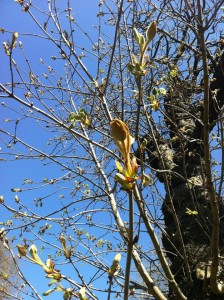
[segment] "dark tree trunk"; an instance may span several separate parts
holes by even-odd
[[[172,172],[166,172],[166,183],[167,193],[166,198],[162,206],[162,211],[164,215],[164,222],[167,235],[163,235],[163,244],[171,265],[171,269],[176,279],[187,298],[191,300],[224,299],[224,296],[218,296],[211,293],[209,285],[209,279],[202,279],[209,276],[209,264],[211,259],[210,244],[212,225],[212,219],[209,195],[205,187],[204,155],[203,146],[203,101],[197,100],[192,100],[202,95],[202,89],[196,87],[194,82],[181,81],[177,79],[173,84],[171,89],[165,100],[166,124],[169,131],[170,140],[157,137],[157,148],[153,142],[149,142],[147,149],[148,158],[152,167],[163,170],[164,167]],[[210,123],[214,122],[220,115],[221,110],[220,108],[224,103],[224,67],[224,54],[213,74],[216,80],[211,83],[210,105]],[[191,286],[186,273],[180,241],[172,212],[171,202],[172,200],[178,218],[182,234],[188,262],[193,282]],[[224,210],[223,199],[218,199],[219,203],[220,219],[220,256],[224,257]],[[224,261],[220,260],[220,269],[219,280],[224,279]],[[158,177],[163,183],[165,180],[165,173],[158,172]],[[168,298],[171,300],[177,299],[170,289]],[[161,164],[161,157],[163,160],[163,167]],[[190,214],[186,213],[187,209]],[[160,151],[158,155],[158,147]]]

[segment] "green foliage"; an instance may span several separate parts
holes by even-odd
[[[81,123],[85,126],[89,127],[91,124],[91,119],[90,117],[85,110],[86,109],[81,108],[76,114],[72,112],[73,113],[70,113],[68,120],[69,124],[70,122],[71,124],[69,128],[71,129],[75,126],[76,122],[80,122]]]
[[[185,213],[189,215],[198,215],[198,212],[194,210],[192,210],[188,208],[186,208],[186,212]]]

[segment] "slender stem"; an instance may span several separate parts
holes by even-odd
[[[10,58],[9,56],[10,62],[10,67],[11,81],[12,91],[11,89],[12,96],[14,93],[14,78],[13,73],[12,58],[12,48],[10,51]]]
[[[202,9],[201,5],[200,0],[197,1],[198,11],[198,16],[199,20],[198,27],[200,39],[201,52],[203,65],[204,77],[204,121],[203,135],[204,153],[204,169],[205,167],[206,188],[208,192],[210,200],[212,215],[212,231],[210,244],[211,250],[211,257],[212,261],[211,270],[211,275],[210,279],[211,289],[214,294],[220,295],[224,295],[224,289],[223,284],[217,282],[217,275],[219,268],[219,230],[220,224],[219,211],[219,207],[216,196],[215,189],[213,184],[211,162],[210,154],[209,135],[210,131],[209,116],[210,89],[209,82],[209,73],[207,57],[206,52],[205,31],[205,27],[203,25],[203,20]]]
[[[111,292],[112,285],[113,281],[112,277],[110,277],[109,285],[108,294],[107,300],[110,300]]]
[[[129,289],[130,273],[132,256],[133,248],[133,238],[134,220],[134,216],[133,197],[133,193],[131,189],[128,194],[129,194],[129,229],[128,242],[127,257],[125,274],[125,278],[124,295],[124,300],[128,300],[129,294]]]
[[[161,247],[152,225],[145,209],[144,208],[144,201],[137,186],[137,184],[134,191],[134,194],[136,202],[136,203],[140,212],[141,217],[146,227],[148,233],[154,246],[159,259],[161,265],[167,278],[169,281],[169,283],[178,299],[182,300],[186,300],[186,298],[176,281],[174,276],[171,271],[167,260]]]
[[[118,12],[118,16],[117,19],[115,32],[113,45],[112,49],[112,53],[111,53],[109,65],[106,80],[103,94],[106,95],[106,90],[108,85],[109,79],[111,72],[112,64],[114,57],[115,50],[117,45],[116,44],[117,37],[119,29],[121,17],[123,10],[123,0],[120,0],[120,4]]]
[[[222,159],[222,163],[221,163],[222,165],[220,177],[220,182],[219,187],[218,198],[219,196],[221,200],[222,186],[223,188],[224,178],[224,123],[222,119],[220,122],[220,128],[221,142],[222,148],[221,146],[222,151],[222,155],[221,153]]]
[[[138,102],[137,113],[136,128],[135,133],[135,137],[137,140],[139,129],[140,119],[140,115],[142,99],[142,77],[140,76],[136,76],[136,81],[138,88]]]

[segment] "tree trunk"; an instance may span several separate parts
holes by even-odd
[[[168,191],[162,207],[166,232],[163,236],[163,244],[171,265],[171,269],[176,279],[187,298],[193,300],[220,299],[224,299],[224,296],[218,296],[211,293],[209,285],[209,268],[211,260],[210,245],[212,226],[212,219],[209,195],[205,187],[204,155],[203,150],[203,101],[198,100],[192,101],[202,95],[203,87],[198,87],[194,82],[182,81],[175,79],[165,100],[166,124],[169,132],[170,140],[158,137],[156,138],[157,148],[152,140],[149,142],[147,148],[148,158],[152,167],[163,170],[164,168],[173,171],[164,173],[158,172],[158,178],[163,182],[166,180]],[[211,124],[218,118],[221,111],[220,107],[224,104],[224,73],[222,67],[224,64],[224,54],[214,72],[214,80],[211,84],[210,107],[209,118]],[[171,201],[172,201],[178,218],[185,248],[188,262],[193,283],[189,282],[186,272],[181,245],[172,211]],[[224,210],[223,199],[218,199],[219,203],[220,219],[220,256],[224,257]],[[224,276],[224,262],[221,257],[220,262],[220,271],[218,277],[221,281]],[[170,289],[168,299],[172,300],[177,299]],[[214,91],[216,94],[216,100],[214,100]],[[163,167],[161,164],[161,157],[163,160]],[[215,127],[212,125],[211,130]]]

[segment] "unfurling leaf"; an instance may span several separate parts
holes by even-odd
[[[113,276],[117,274],[120,268],[121,255],[119,252],[114,258],[113,262],[108,272],[110,276]]]
[[[130,147],[133,143],[134,142],[134,138],[131,136],[128,128],[126,124],[122,121],[118,119],[114,119],[114,120],[110,122],[111,131],[111,135],[113,139],[125,161],[126,163],[127,161],[129,165],[130,163]]]
[[[54,271],[54,266],[55,266],[54,262],[50,259],[47,259],[46,264],[47,267],[49,271],[48,272],[50,273]]]
[[[87,300],[85,292],[85,287],[82,287],[79,291],[79,296],[80,300]]]
[[[30,245],[32,246],[30,247],[29,252],[34,262],[35,262],[43,267],[45,266],[47,268],[40,258],[39,257],[37,253],[38,252],[37,249],[36,245],[32,244],[34,245]]]
[[[140,34],[136,28],[134,28],[133,31],[134,37],[137,43],[139,44],[140,40]]]
[[[62,248],[64,252],[64,254],[66,258],[70,258],[71,254],[71,249],[68,249],[66,245],[66,239],[62,234],[59,239],[62,245]]]
[[[110,124],[111,130],[111,136],[113,137],[114,141],[117,146],[119,151],[123,157],[124,161],[124,167],[122,167],[120,163],[116,161],[116,165],[120,173],[117,173],[114,178],[114,180],[119,182],[125,190],[129,190],[133,188],[136,180],[137,180],[136,176],[138,169],[138,167],[137,162],[135,157],[133,157],[131,161],[130,156],[130,146],[134,143],[134,139],[130,134],[129,130],[126,124],[122,121],[118,119],[114,119]]]
[[[139,46],[140,52],[142,52],[145,46],[145,42],[146,42],[144,35],[141,34],[141,32],[140,34],[136,28],[134,28],[133,33],[134,33],[134,37]]]
[[[153,21],[148,27],[146,32],[147,42],[148,43],[155,37],[157,30],[157,25],[156,21]]]
[[[128,129],[125,123],[118,119],[114,119],[110,124],[111,130],[111,135],[115,141],[121,142],[125,140],[127,138],[129,130]]]
[[[158,100],[156,99],[152,101],[151,110],[157,111],[158,109],[160,104]]]
[[[46,276],[47,278],[51,278],[55,280],[60,281],[61,279],[61,274],[58,272],[54,272],[50,274],[47,274]]]
[[[21,257],[24,256],[28,255],[27,254],[27,250],[26,247],[18,244],[17,247],[19,254]]]
[[[148,185],[152,184],[152,180],[150,176],[145,174],[143,174],[143,177],[142,182],[143,186],[150,186]]]
[[[63,295],[63,299],[66,300],[70,300],[72,297],[72,291],[69,287],[68,289],[66,289],[65,293]]]
[[[148,70],[146,70],[147,65],[148,67],[149,60],[149,56],[146,52],[149,44],[151,40],[155,37],[157,29],[157,25],[156,21],[153,21],[148,27],[145,36],[138,32],[138,31],[135,27],[133,30],[134,37],[139,47],[140,52],[140,56],[138,61],[133,53],[132,56],[132,62],[128,64],[127,68],[133,75],[138,76],[143,76],[147,74]]]
[[[121,174],[125,173],[124,172],[124,170],[120,163],[117,161],[115,161],[117,169],[118,169]]]
[[[85,126],[91,126],[91,116],[87,114],[88,113],[84,110],[86,109],[81,108],[76,115],[73,111],[69,116],[68,121],[68,122],[72,122],[72,125],[71,123],[70,128],[72,128],[76,122],[80,122],[81,123]]]
[[[67,248],[66,247],[66,238],[62,235],[61,234],[59,239],[62,245],[63,249]]]
[[[185,213],[189,215],[198,215],[198,212],[194,210],[192,210],[188,208],[186,208],[186,212]]]
[[[130,62],[127,66],[128,70],[134,75],[139,76],[143,76],[147,74],[148,70],[146,70],[144,69],[146,65],[145,63],[141,65],[142,64],[137,63],[131,64]]]
[[[145,37],[141,34],[140,33],[139,45],[140,51],[143,51],[145,44],[146,40],[145,42]]]
[[[130,181],[123,175],[119,173],[118,173],[114,176],[114,180],[119,182],[121,185],[125,190],[129,190],[133,188],[135,180],[134,182],[134,180]]]
[[[54,270],[54,263],[49,259],[47,260],[47,264],[45,265],[38,255],[37,252],[37,247],[33,244],[31,246],[29,250],[31,257],[26,257],[28,258],[34,262],[42,267],[45,272],[46,273],[48,274],[47,277],[52,278],[58,280],[60,280],[61,276],[60,272],[56,270]]]
[[[54,289],[50,289],[48,290],[41,295],[46,296],[47,296],[54,292],[56,290]]]

